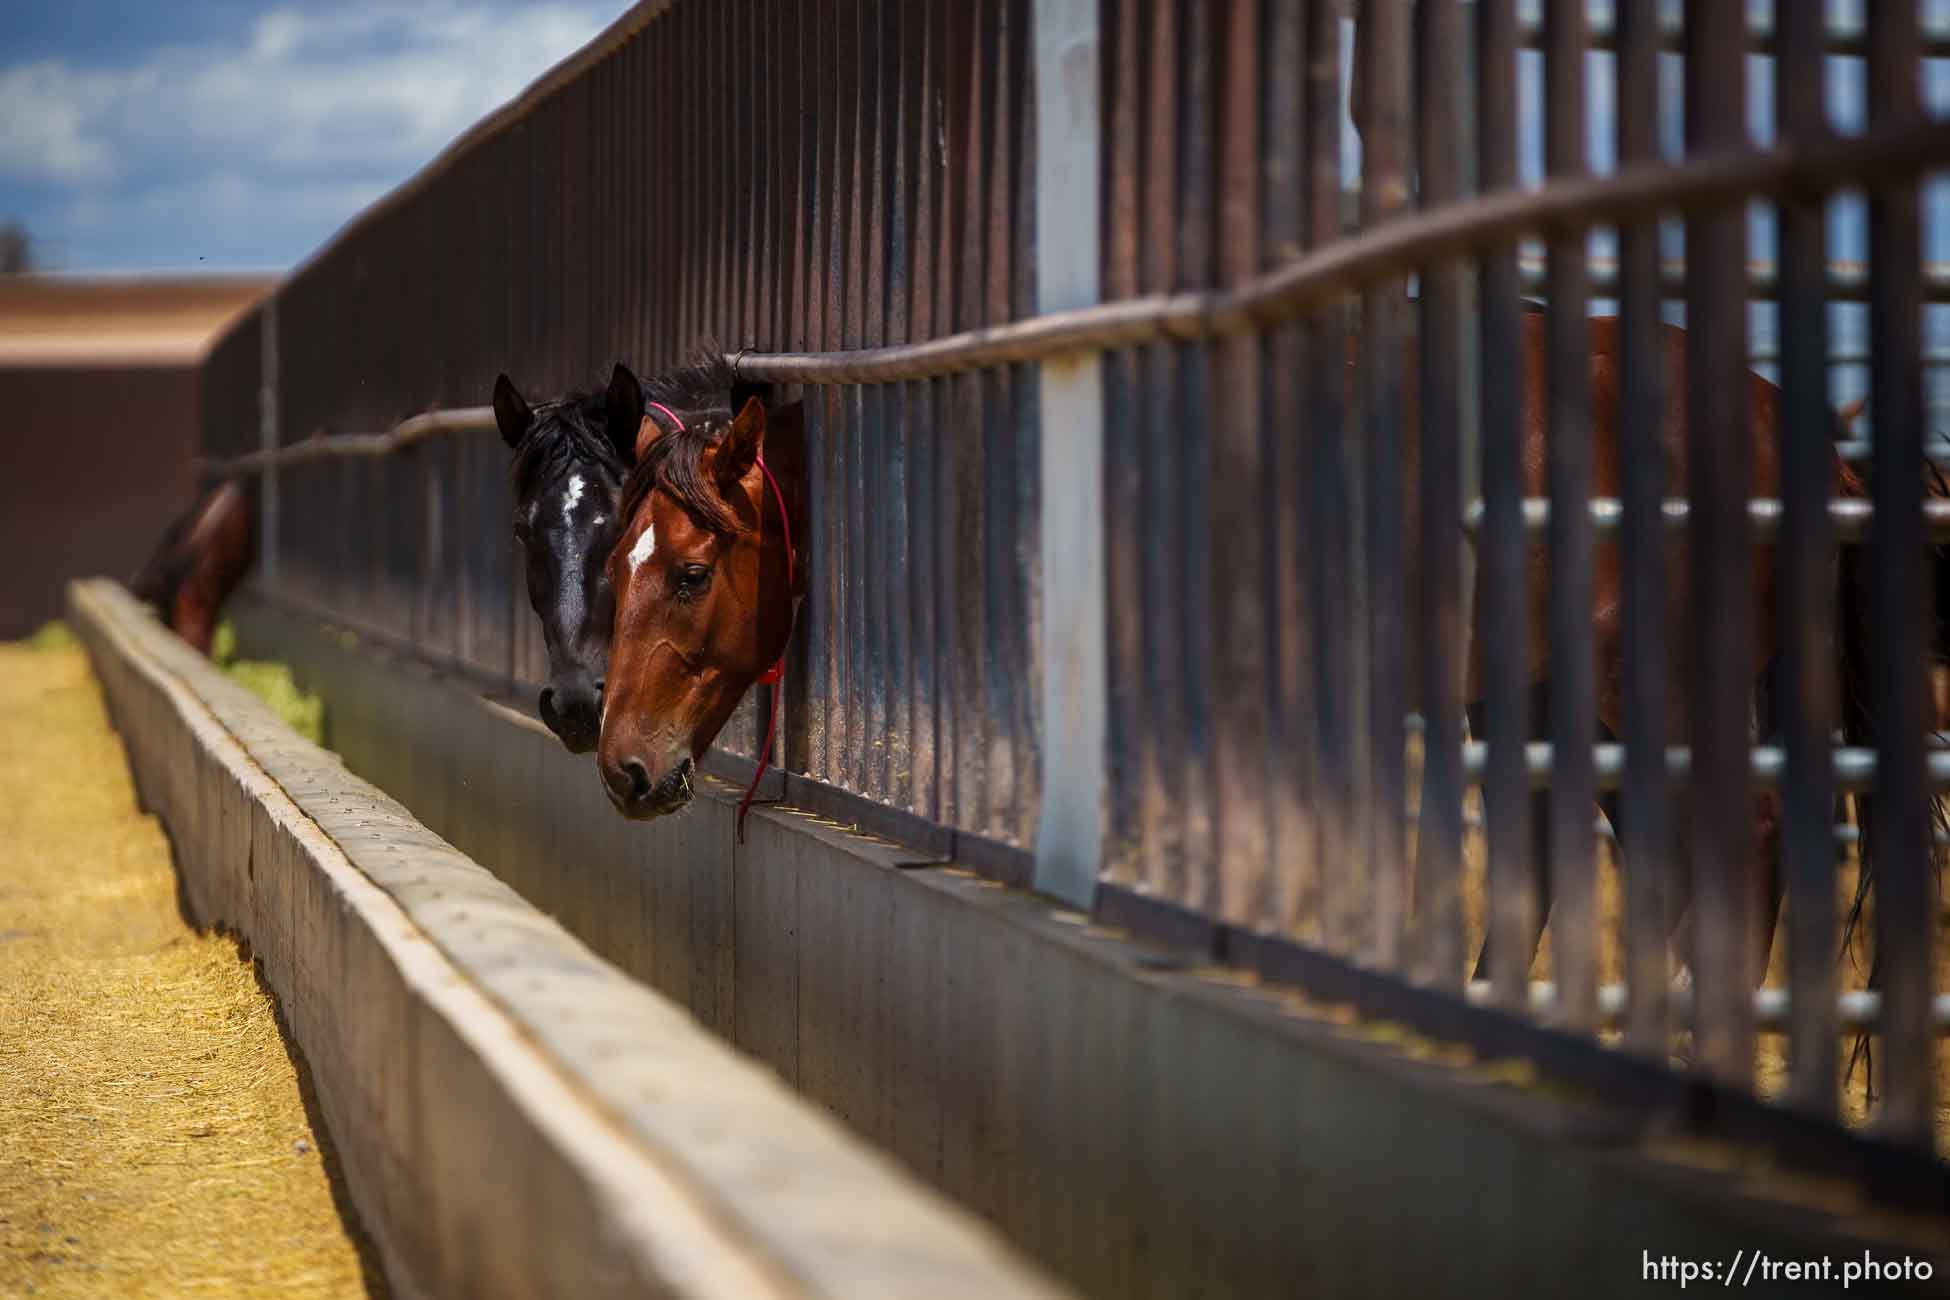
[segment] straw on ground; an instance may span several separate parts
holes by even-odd
[[[384,1289],[356,1228],[341,1216],[330,1153],[307,1115],[305,1074],[279,1031],[274,1006],[232,939],[194,930],[179,913],[168,843],[158,823],[138,810],[126,763],[80,649],[57,631],[0,650],[0,977],[0,1295],[356,1296]]]

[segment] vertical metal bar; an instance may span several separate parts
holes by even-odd
[[[1106,699],[1103,381],[1101,364],[1094,356],[1040,366],[1042,493],[1050,507],[1040,526],[1043,599],[1062,615],[1048,623],[1043,635],[1042,712],[1045,731],[1034,879],[1036,889],[1088,909],[1103,859]],[[1036,0],[1035,12],[1037,312],[1045,313],[1087,306],[1099,300],[1099,0]]]
[[[1669,1052],[1666,947],[1673,917],[1674,872],[1670,793],[1664,758],[1668,741],[1667,602],[1667,545],[1659,505],[1668,488],[1662,433],[1667,402],[1656,223],[1647,221],[1620,230],[1619,408],[1617,418],[1623,521],[1621,577],[1624,627],[1630,631],[1623,664],[1626,770],[1621,832],[1629,845],[1630,859],[1624,875],[1628,1047],[1662,1059]],[[1617,57],[1618,153],[1624,165],[1658,158],[1659,0],[1630,0],[1619,9],[1619,49]]]
[[[998,368],[980,375],[985,452],[982,503],[983,574],[980,595],[985,633],[983,664],[984,725],[982,743],[988,791],[985,818],[975,829],[1004,841],[1011,840],[1018,789],[1012,733],[1015,723],[1012,592],[1022,565],[1013,551],[1017,521],[1014,492],[1018,478],[1011,416],[1013,405],[1012,368]],[[984,66],[979,103],[986,176],[982,189],[984,258],[982,283],[984,321],[997,324],[1011,317],[1012,140],[1009,128],[1009,104],[1016,93],[1011,57],[1012,9],[1017,0],[996,0],[986,19]]]
[[[1923,766],[1927,708],[1924,535],[1921,527],[1922,443],[1919,264],[1920,220],[1917,181],[1877,182],[1869,188],[1871,407],[1875,453],[1875,510],[1868,557],[1871,573],[1871,722],[1879,753],[1874,807],[1876,954],[1884,989],[1885,1092],[1879,1126],[1889,1139],[1928,1150],[1932,1147],[1936,1047],[1931,1014],[1934,988],[1933,941],[1939,908],[1928,841]],[[1919,33],[1916,6],[1879,3],[1868,14],[1868,112],[1871,128],[1891,126],[1919,116]]]
[[[1373,881],[1372,929],[1364,949],[1383,970],[1398,969],[1408,904],[1408,878],[1404,829],[1406,788],[1404,723],[1406,662],[1403,620],[1406,609],[1403,555],[1403,350],[1407,335],[1404,280],[1387,279],[1370,286],[1364,297],[1364,324],[1359,350],[1361,378],[1365,386],[1366,438],[1367,665],[1370,787],[1363,803],[1365,854]],[[1404,213],[1409,203],[1408,72],[1410,41],[1405,0],[1365,0],[1358,13],[1356,57],[1363,81],[1361,221],[1365,230]]]
[[[1272,499],[1266,543],[1266,600],[1275,620],[1270,637],[1274,691],[1268,775],[1272,869],[1254,909],[1256,921],[1277,932],[1290,932],[1300,919],[1300,905],[1316,878],[1306,755],[1310,747],[1312,648],[1308,638],[1304,493],[1308,477],[1299,430],[1304,427],[1302,376],[1305,358],[1301,328],[1289,325],[1272,333],[1263,343],[1261,428]],[[1306,77],[1293,72],[1306,69],[1306,6],[1275,2],[1264,11],[1261,150],[1262,226],[1260,265],[1269,270],[1297,255],[1305,232]],[[1113,428],[1123,427],[1131,417],[1112,407],[1108,416]],[[1130,37],[1118,31],[1120,75]],[[1112,591],[1111,608],[1118,611],[1131,598]],[[1120,662],[1112,677],[1114,689],[1129,670]],[[1118,97],[1118,112],[1133,93],[1128,90]],[[1127,296],[1136,290],[1112,288],[1112,296]],[[1135,509],[1119,503],[1114,514]],[[1114,184],[1123,165],[1111,171]]]
[[[781,266],[789,273],[781,304],[781,342],[791,349],[805,349],[812,337],[812,288],[817,195],[816,160],[818,131],[815,113],[814,60],[805,57],[808,36],[804,30],[809,0],[778,0],[780,11],[775,58],[782,86],[779,137],[789,151],[783,159],[784,200],[780,212]],[[803,470],[807,520],[802,526],[812,568],[799,629],[787,651],[781,765],[802,774],[816,771],[820,753],[815,656],[819,655],[824,624],[819,599],[820,560],[815,550],[823,525],[823,504],[819,499],[819,425],[816,395],[799,389],[806,419]]]
[[[1037,369],[1029,363],[1009,366],[1010,424],[1013,431],[1012,460],[1017,469],[1011,489],[1014,527],[1008,539],[1009,583],[1010,740],[1016,797],[1007,836],[1012,843],[1033,850],[1040,811],[1044,730],[1038,685],[1044,665],[1040,550],[1043,504],[1041,475],[1031,468],[1040,465],[1043,429]],[[1006,183],[1010,201],[1009,241],[1011,269],[1008,312],[1013,320],[1034,316],[1038,277],[1036,246],[1037,103],[1034,76],[1032,0],[1010,0],[1007,118],[1011,139],[1011,163]]]
[[[1213,418],[1209,344],[1187,344],[1174,347],[1176,427],[1172,430],[1169,492],[1184,551],[1178,562],[1179,624],[1172,649],[1172,688],[1184,697],[1184,742],[1177,754],[1178,814],[1184,825],[1181,848],[1183,879],[1176,900],[1199,912],[1214,912],[1220,900],[1213,737],[1214,667],[1218,639],[1213,626],[1211,537],[1207,525],[1212,499]],[[1217,270],[1218,200],[1217,67],[1219,56],[1216,5],[1196,4],[1182,7],[1179,43],[1169,54],[1180,84],[1176,136],[1178,191],[1176,289],[1209,288]]]
[[[857,457],[852,479],[857,495],[854,522],[860,650],[852,706],[862,718],[858,790],[874,800],[886,800],[888,752],[886,572],[889,547],[886,533],[887,387],[877,385],[855,390],[856,431],[852,441]],[[855,245],[860,259],[853,276],[861,294],[861,346],[874,347],[886,342],[886,207],[890,177],[882,124],[883,25],[878,6],[867,5],[860,14],[859,103],[855,193],[863,208],[856,219]]]
[[[939,378],[930,383],[935,470],[933,493],[936,628],[933,705],[936,746],[936,819],[957,825],[962,806],[960,795],[960,755],[956,657],[958,608],[954,551],[960,542],[956,465],[956,384]],[[961,320],[959,304],[963,219],[954,141],[959,140],[966,92],[961,74],[970,39],[961,0],[939,0],[932,16],[930,59],[936,78],[932,99],[938,118],[928,138],[934,153],[939,226],[936,243],[934,321],[937,334],[957,328]]]
[[[1139,578],[1142,449],[1133,436],[1138,416],[1134,354],[1127,350],[1105,355],[1100,368],[1105,407],[1099,417],[1099,450],[1106,472],[1100,505],[1104,512],[1106,636],[1105,704],[1106,823],[1101,850],[1105,877],[1130,887],[1140,880],[1138,737],[1148,724],[1142,683],[1143,605],[1146,595]],[[1103,295],[1115,301],[1138,293],[1140,44],[1143,22],[1139,0],[1106,0],[1098,5],[1103,50],[1099,53],[1106,141],[1100,167]],[[1048,821],[1059,774],[1052,770],[1070,761],[1071,738],[1057,735],[1066,722],[1053,708],[1048,677],[1063,670],[1071,634],[1052,621],[1044,637],[1044,718],[1046,747],[1042,815]],[[1046,202],[1052,133],[1060,126],[1050,116],[1070,111],[1071,96],[1047,89],[1039,62],[1038,202]],[[1049,527],[1065,499],[1045,472],[1045,502],[1057,502],[1044,526],[1044,548],[1052,546]],[[1044,415],[1045,459],[1057,454],[1048,445],[1059,429],[1046,402]],[[1057,609],[1050,562],[1044,558],[1045,608]],[[1038,263],[1048,260],[1042,242],[1050,239],[1048,219],[1038,214]],[[1045,272],[1039,293],[1051,289]],[[1047,57],[1039,34],[1039,61]]]
[[[1461,887],[1462,813],[1461,726],[1463,709],[1460,655],[1466,634],[1462,605],[1460,527],[1462,461],[1461,416],[1463,272],[1459,263],[1421,268],[1419,430],[1421,469],[1417,568],[1420,574],[1419,693],[1425,725],[1415,888],[1416,934],[1413,955],[1420,979],[1445,988],[1458,988],[1463,978]],[[1417,16],[1417,149],[1422,207],[1437,208],[1460,197],[1464,141],[1458,104],[1463,93],[1463,15],[1460,0],[1420,0]]]
[[[862,388],[850,385],[838,391],[843,513],[841,527],[843,594],[841,605],[845,647],[839,719],[843,740],[838,780],[849,789],[864,792],[871,736],[868,729],[866,590],[867,542],[864,472],[864,405]],[[862,347],[866,325],[865,280],[868,171],[865,121],[869,102],[870,53],[864,45],[863,19],[868,0],[849,0],[840,16],[841,183],[845,197],[839,213],[843,231],[839,246],[841,327],[840,348]]]
[[[1755,950],[1758,919],[1752,829],[1749,817],[1729,814],[1749,808],[1749,737],[1754,646],[1751,533],[1745,502],[1752,481],[1746,381],[1745,216],[1738,212],[1688,219],[1686,233],[1687,386],[1695,636],[1693,665],[1694,788],[1689,833],[1697,906],[1693,963],[1698,995],[1695,1037],[1700,1064],[1717,1079],[1745,1086],[1753,1069],[1753,991],[1760,974]],[[1745,18],[1739,7],[1690,0],[1686,10],[1685,61],[1686,139],[1689,153],[1745,144]]]
[[[1315,860],[1321,865],[1317,939],[1328,949],[1348,953],[1358,944],[1357,933],[1367,918],[1364,864],[1356,858],[1357,787],[1352,687],[1356,674],[1348,577],[1353,565],[1353,533],[1349,507],[1354,432],[1348,427],[1349,355],[1345,308],[1338,305],[1313,315],[1306,326],[1309,481],[1310,602],[1314,617],[1316,667],[1312,767],[1318,778]],[[1335,3],[1310,5],[1306,45],[1307,189],[1307,243],[1316,248],[1333,242],[1341,234],[1339,14]]]
[[[927,380],[904,385],[904,414],[910,451],[907,518],[910,522],[911,645],[906,706],[908,733],[907,764],[913,784],[905,806],[921,816],[934,816],[937,748],[935,725],[937,644],[935,610],[940,597],[934,580],[939,523],[932,507],[939,428],[933,396],[937,386]],[[908,338],[918,340],[933,337],[935,316],[938,178],[941,158],[934,145],[940,126],[936,95],[941,70],[934,53],[939,17],[931,5],[912,9],[905,59],[910,77],[903,147],[912,165]]]
[[[1781,453],[1784,521],[1779,546],[1779,695],[1788,766],[1782,791],[1790,998],[1790,1099],[1795,1106],[1824,1118],[1834,1116],[1837,1072],[1834,805],[1828,744],[1834,723],[1835,548],[1826,502],[1835,481],[1828,397],[1825,236],[1821,195],[1788,194],[1777,207],[1780,284],[1779,329],[1782,369]],[[1816,3],[1790,3],[1778,6],[1775,115],[1780,138],[1795,144],[1828,136],[1824,95],[1812,93],[1824,80],[1823,13]],[[1639,1027],[1644,1049],[1653,1048],[1649,1024]],[[1636,1006],[1641,972],[1630,974]]]
[[[884,444],[875,454],[884,460],[884,480],[878,509],[884,522],[882,561],[883,594],[881,600],[884,665],[884,751],[882,798],[899,809],[912,807],[910,664],[913,611],[908,469],[912,428],[908,415],[912,384],[887,385],[882,394]],[[881,13],[881,161],[888,174],[884,187],[883,228],[885,340],[891,343],[910,342],[910,295],[913,278],[910,229],[914,200],[914,159],[911,143],[918,86],[913,62],[919,17],[904,6],[885,6]]]
[[[1187,727],[1185,699],[1175,675],[1184,559],[1175,458],[1178,440],[1175,348],[1152,342],[1139,355],[1143,449],[1143,516],[1147,521],[1140,570],[1146,620],[1143,642],[1144,687],[1151,723],[1139,736],[1138,764],[1145,885],[1162,898],[1182,898],[1186,871],[1183,849],[1186,829],[1179,813]],[[1150,0],[1142,56],[1144,112],[1142,148],[1141,279],[1144,292],[1163,292],[1177,288],[1177,80],[1178,6],[1169,0]]]
[[[265,297],[260,312],[260,382],[258,394],[259,424],[258,448],[265,451],[275,450],[280,442],[279,340],[278,321],[281,293],[273,292]],[[277,591],[282,579],[280,557],[282,539],[278,468],[273,464],[262,474],[259,497],[261,524],[259,541],[260,565],[268,587]]]
[[[985,375],[960,375],[949,381],[953,404],[951,457],[955,527],[952,533],[953,693],[956,739],[955,825],[973,829],[987,826],[986,740],[995,720],[986,717],[986,537],[985,490],[988,449],[984,413]],[[994,71],[994,0],[970,0],[958,10],[955,47],[964,55],[951,69],[949,107],[952,195],[959,222],[954,244],[958,258],[957,328],[972,328],[985,323],[986,191],[984,88]]]
[[[812,494],[813,579],[819,587],[807,603],[814,672],[818,678],[809,698],[809,738],[812,772],[830,780],[836,771],[835,737],[841,713],[840,565],[837,545],[842,505],[836,461],[833,391],[822,387],[807,404],[813,438],[811,466],[818,479]],[[838,171],[834,160],[837,138],[836,53],[837,25],[834,0],[816,0],[806,39],[816,42],[817,109],[808,122],[818,135],[812,146],[814,201],[809,213],[813,229],[810,250],[808,336],[812,346],[829,350],[837,346],[837,308],[833,296]]]
[[[1595,685],[1592,626],[1594,544],[1589,509],[1594,463],[1589,369],[1590,327],[1586,319],[1588,288],[1585,235],[1555,231],[1548,241],[1548,337],[1545,372],[1548,395],[1547,475],[1552,506],[1549,535],[1550,609],[1550,723],[1556,763],[1550,797],[1550,849],[1553,902],[1553,971],[1558,991],[1557,1019],[1568,1029],[1595,1029],[1597,1008],[1595,840],[1591,830],[1596,788],[1593,760]],[[1584,66],[1587,41],[1585,0],[1550,0],[1546,7],[1546,169],[1554,177],[1579,175],[1585,171],[1586,115]]]
[[[1260,341],[1239,336],[1214,345],[1207,506],[1199,525],[1206,532],[1213,619],[1211,672],[1222,688],[1213,690],[1212,787],[1218,874],[1206,904],[1229,922],[1248,923],[1272,870],[1269,777],[1269,723],[1276,695],[1270,667],[1266,534],[1277,516],[1260,424]],[[1218,90],[1214,130],[1218,153],[1217,273],[1221,285],[1236,285],[1260,270],[1260,6],[1257,0],[1231,0],[1216,13],[1220,29],[1211,52]],[[1245,510],[1226,509],[1221,501],[1249,502]]]

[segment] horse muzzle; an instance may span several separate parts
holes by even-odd
[[[694,760],[687,756],[660,778],[653,778],[648,764],[641,758],[627,755],[615,761],[602,763],[604,785],[612,803],[623,816],[635,820],[645,820],[674,813],[688,804],[692,797],[692,779],[695,768]]]
[[[603,683],[581,673],[555,677],[540,693],[538,704],[541,719],[571,753],[586,753],[596,747],[600,733]]]

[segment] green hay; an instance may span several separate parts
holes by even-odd
[[[57,619],[47,622],[23,642],[27,648],[34,651],[53,651],[69,649],[77,644],[75,636],[63,621]]]
[[[290,668],[282,663],[237,658],[237,639],[233,625],[225,619],[217,627],[213,637],[211,659],[227,674],[265,702],[284,723],[313,743],[323,745],[323,703],[321,697],[300,689]]]

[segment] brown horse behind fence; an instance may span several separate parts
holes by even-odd
[[[131,584],[134,594],[150,606],[171,629],[205,655],[209,655],[216,625],[225,602],[249,571],[255,557],[255,523],[251,494],[243,482],[232,478],[209,490],[171,524],[147,563]]]
[[[681,412],[660,408],[646,416],[637,462],[621,496],[622,529],[608,566],[617,611],[598,752],[602,780],[615,808],[628,818],[651,818],[680,810],[691,798],[693,771],[747,690],[781,661],[806,579],[791,521],[802,520],[804,409],[797,403],[772,412],[755,395],[736,410]]]
[[[1626,637],[1621,547],[1602,538],[1594,556],[1591,616],[1596,668],[1595,719],[1612,739],[1624,734]],[[1619,321],[1611,316],[1590,319],[1589,375],[1595,496],[1618,498],[1624,486],[1621,463]],[[1690,740],[1693,575],[1686,535],[1677,533],[1665,545],[1665,654],[1668,662],[1667,733],[1671,744]],[[1522,316],[1521,352],[1523,493],[1528,496],[1546,495],[1547,399],[1547,312],[1533,309]],[[1525,680],[1532,688],[1532,735],[1548,737],[1545,697],[1554,655],[1549,636],[1550,562],[1546,545],[1527,544],[1525,556]],[[1686,410],[1686,335],[1679,327],[1661,325],[1665,365],[1664,412],[1658,433],[1668,497],[1687,492],[1689,434]],[[1779,497],[1781,484],[1778,438],[1781,392],[1764,377],[1746,372],[1751,497]],[[1756,728],[1767,729],[1764,682],[1780,648],[1775,607],[1777,576],[1774,547],[1753,547],[1754,644],[1752,653]],[[1753,811],[1755,857],[1749,879],[1757,886],[1755,922],[1764,927],[1756,952],[1764,959],[1778,885],[1779,804],[1772,790],[1755,790]],[[1422,550],[1419,535],[1419,391],[1412,381],[1403,390],[1405,591],[1417,591]],[[1549,907],[1548,793],[1530,798],[1532,856],[1540,897],[1533,951]],[[1483,646],[1480,626],[1473,628],[1465,691],[1473,728],[1481,735],[1484,717]],[[1866,495],[1860,480],[1837,456],[1833,462],[1831,492],[1845,496]],[[1408,636],[1407,683],[1419,683],[1418,637]],[[1478,566],[1473,610],[1482,617],[1485,569]],[[1615,796],[1600,801],[1616,828],[1621,813]],[[1417,374],[1416,348],[1410,340],[1404,375]],[[1676,924],[1687,890],[1682,886],[1671,919]],[[1488,818],[1509,813],[1486,806]]]

